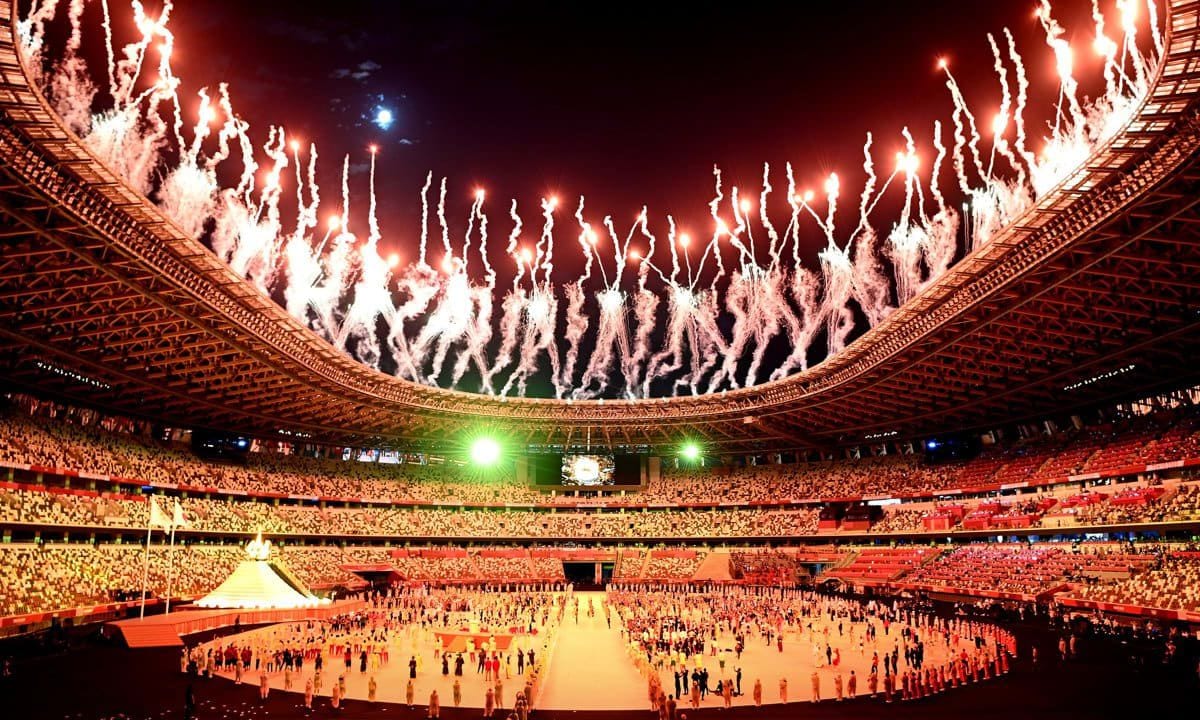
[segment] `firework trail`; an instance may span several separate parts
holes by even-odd
[[[772,266],[760,274],[756,281],[757,287],[751,305],[757,316],[754,337],[755,346],[751,356],[751,361],[747,370],[743,386],[748,387],[757,384],[759,371],[771,340],[780,333],[784,324],[791,325],[793,313],[782,291],[782,286],[785,280],[784,274]]]
[[[421,191],[421,222],[418,265],[421,267],[427,267],[428,221],[429,208],[428,199],[428,194],[432,181],[433,174],[430,170],[426,176],[424,184]]]
[[[787,326],[788,337],[792,348],[791,353],[771,375],[770,380],[779,380],[798,370],[802,371],[808,369],[808,351],[813,342],[814,337],[823,322],[822,308],[819,298],[820,291],[819,282],[816,276],[802,267],[797,266],[791,275],[790,296],[800,311],[798,321]]]
[[[893,265],[895,278],[895,290],[898,304],[902,304],[915,295],[921,282],[921,271],[922,249],[926,239],[923,228],[910,222],[916,177],[914,168],[909,167],[911,158],[915,158],[914,149],[909,135],[908,154],[898,154],[897,164],[905,169],[905,201],[900,218],[889,234],[885,252]]]
[[[566,353],[563,366],[561,383],[573,387],[581,340],[586,335],[590,322],[588,317],[584,312],[584,284],[590,279],[595,258],[593,249],[598,237],[591,225],[584,217],[585,198],[581,196],[574,216],[580,228],[578,242],[585,258],[584,271],[578,279],[563,286],[567,301],[566,310]]]
[[[733,336],[729,344],[728,351],[722,355],[720,365],[711,378],[705,392],[716,392],[726,380],[736,387],[736,377],[737,367],[744,355],[745,349],[755,329],[752,316],[755,312],[754,299],[758,292],[755,279],[748,275],[754,270],[744,265],[742,269],[734,271],[731,275],[725,298],[725,309],[733,318]]]
[[[468,293],[473,305],[474,319],[468,324],[466,332],[466,349],[458,355],[452,374],[450,386],[456,387],[465,374],[470,364],[474,364],[481,377],[481,392],[491,395],[494,391],[490,383],[489,367],[485,354],[493,333],[492,321],[493,299],[496,286],[496,273],[487,255],[487,235],[488,219],[483,210],[484,193],[480,189],[476,194],[475,212],[477,217],[480,237],[480,245],[479,249],[485,273],[485,282],[482,286],[472,285]]]
[[[942,141],[942,127],[940,122],[934,121],[933,142],[936,152],[930,178],[930,191],[938,209],[932,218],[923,220],[923,229],[924,235],[923,250],[928,273],[924,286],[944,273],[952,261],[956,252],[959,223],[959,215],[947,205],[939,185],[939,179],[947,151]]]
[[[574,379],[578,361],[580,344],[587,332],[590,322],[589,318],[584,312],[585,294],[581,280],[564,285],[564,290],[567,302],[565,338],[567,350],[562,370],[563,374],[561,381],[564,385],[574,385]]]
[[[338,348],[345,348],[349,342],[355,341],[357,355],[366,363],[377,368],[380,357],[380,345],[375,322],[381,318],[391,326],[395,313],[388,287],[391,275],[387,262],[379,255],[378,244],[380,237],[377,231],[374,196],[375,154],[372,153],[370,168],[370,199],[368,223],[369,229],[367,241],[358,252],[359,280],[354,286],[354,296],[335,343]]]
[[[308,310],[312,303],[312,292],[321,276],[320,254],[322,248],[312,246],[311,232],[318,225],[319,189],[316,180],[317,151],[315,145],[310,146],[307,173],[307,184],[301,170],[298,142],[293,141],[293,160],[296,170],[296,192],[297,214],[296,225],[285,247],[287,282],[285,291],[286,307],[291,315],[302,322],[308,324]],[[309,201],[305,203],[303,191],[306,184],[309,189]],[[205,122],[203,108],[208,106],[202,105],[201,122]],[[215,176],[211,192],[215,192]],[[328,240],[328,232],[322,244]]]
[[[634,225],[623,243],[615,230],[610,216],[605,216],[604,226],[612,242],[615,263],[614,276],[610,284],[602,259],[598,262],[605,287],[596,297],[599,309],[595,346],[574,394],[576,398],[596,397],[603,394],[609,383],[615,362],[625,368],[631,355],[624,293],[619,289],[632,237],[638,226]],[[597,249],[600,236],[593,234],[588,237],[587,250],[589,254]]]
[[[637,330],[634,339],[633,352],[626,357],[622,367],[622,372],[626,380],[626,398],[646,397],[638,394],[642,387],[642,371],[651,352],[651,337],[656,327],[656,321],[659,299],[657,295],[647,289],[647,282],[657,241],[655,236],[648,228],[647,208],[643,207],[638,220],[639,233],[647,240],[647,251],[641,255],[627,248],[630,262],[639,262],[637,290],[633,300],[633,312]]]
[[[214,215],[219,187],[214,166],[200,162],[200,152],[203,141],[208,136],[211,122],[215,114],[211,107],[207,93],[200,90],[201,104],[191,146],[178,165],[165,176],[156,194],[159,205],[189,236],[197,237],[202,234],[206,223]]]

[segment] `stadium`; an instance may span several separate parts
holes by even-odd
[[[273,107],[269,82],[244,72],[260,51],[268,68],[272,33],[307,39],[329,60],[319,15],[264,27],[260,46],[235,48],[232,62],[190,63],[187,5],[42,0],[0,3],[0,708],[30,718],[496,717],[500,718],[1105,717],[1178,711],[1200,684],[1200,43],[1200,1],[1073,2],[994,10],[1009,27],[958,28],[986,40],[980,78],[943,56],[935,61],[942,109],[872,132],[846,167],[713,170],[714,197],[698,217],[640,208],[629,225],[564,190],[505,200],[425,174],[418,204],[398,200],[389,155],[454,159],[454,149],[402,126],[416,109],[374,90],[360,115],[330,131],[372,142],[338,163],[261,111],[276,110],[298,123],[317,106]],[[365,60],[321,77],[366,87],[380,68]],[[519,76],[517,42],[494,61]],[[231,19],[284,12],[231,5]],[[237,78],[256,88],[242,114]],[[284,44],[287,64],[316,62]]]

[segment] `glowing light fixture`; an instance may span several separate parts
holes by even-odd
[[[470,448],[470,457],[473,464],[480,466],[490,466],[495,464],[499,460],[501,453],[501,446],[495,439],[485,436],[481,436],[473,441]]]

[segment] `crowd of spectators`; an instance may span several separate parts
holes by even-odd
[[[49,545],[14,544],[0,546],[0,615],[26,614],[140,598],[144,560],[142,549],[135,545]],[[243,555],[237,547],[179,547],[173,553],[159,549],[149,555],[148,586],[153,596],[167,593],[169,568],[172,575],[172,596],[190,597],[202,594],[215,587],[231,572]]]
[[[889,493],[916,493],[1037,479],[1063,478],[1074,473],[1112,471],[1140,463],[1162,462],[1200,455],[1200,431],[1192,414],[1165,414],[1044,436],[1040,435],[989,449],[971,461],[933,465],[918,455],[895,455],[801,463],[713,467],[664,464],[662,475],[636,491],[616,490],[598,497],[581,498],[572,493],[544,491],[502,476],[480,472],[448,459],[428,458],[428,463],[389,464],[271,452],[249,452],[241,462],[201,460],[180,447],[159,442],[133,424],[53,405],[37,403],[35,407],[9,411],[0,421],[0,462],[64,469],[136,480],[148,484],[331,498],[362,499],[394,503],[511,505],[558,504],[599,501],[609,506],[647,504],[774,503],[814,499],[837,499]]]
[[[110,501],[103,498],[53,493],[33,489],[15,488],[8,489],[0,488],[0,522],[24,522],[54,525],[96,525],[111,524],[127,518],[128,512],[120,501]]]
[[[1125,504],[1109,501],[1081,505],[1070,510],[1077,522],[1092,524],[1110,524],[1176,521],[1187,521],[1200,519],[1200,484],[1186,484],[1178,487],[1177,491],[1164,495],[1162,499],[1151,499],[1146,502]]]
[[[337,586],[358,588],[367,584],[362,578],[343,569],[344,564],[355,562],[357,553],[334,546],[276,546],[276,553],[281,564],[307,586],[314,589],[321,589]]]
[[[648,581],[687,581],[692,579],[707,555],[703,550],[697,550],[691,553],[658,555],[652,551],[644,567],[642,578]]]
[[[929,511],[921,510],[887,510],[880,519],[871,525],[870,532],[883,533],[895,533],[916,532],[924,529],[923,520]]]
[[[1133,573],[1126,578],[1107,583],[1080,585],[1072,595],[1078,598],[1100,602],[1194,612],[1200,612],[1200,552],[1195,551],[1171,552],[1142,571]]]
[[[1200,552],[1139,549],[1111,542],[1077,545],[976,544],[941,553],[927,548],[861,548],[850,562],[828,574],[850,582],[891,581],[900,586],[973,594],[983,591],[1035,596],[1071,584],[1075,597],[1104,602],[1200,612]],[[533,556],[528,549],[502,549],[441,547],[395,550],[391,548],[276,545],[273,559],[313,589],[358,588],[367,584],[354,570],[389,571],[405,582],[500,583],[564,580],[562,559]],[[145,554],[138,545],[102,544],[0,544],[0,616],[35,613],[139,598]],[[149,555],[148,596],[163,597],[170,582],[173,598],[197,598],[217,587],[246,556],[242,547],[233,545],[179,545],[172,551],[156,544]],[[672,550],[621,549],[613,581],[685,582],[694,579],[709,553],[704,549]],[[728,554],[731,578],[751,583],[789,585],[798,579],[797,557],[791,551],[735,549]]]
[[[427,508],[384,506],[338,507],[268,501],[264,499],[217,499],[188,497],[181,502],[190,529],[198,531],[281,534],[407,537],[620,538],[704,538],[781,537],[817,534],[818,510],[805,506],[792,509],[676,509],[584,511],[570,510]],[[144,528],[148,520],[148,503],[144,496],[64,490],[33,485],[0,486],[0,521],[65,526],[97,526],[109,528]],[[1175,484],[1161,498],[1133,504],[1116,504],[1100,494],[1091,494],[1097,501],[1056,509],[1053,516],[1038,519],[1041,496],[1014,502],[988,513],[991,518],[1001,520],[1010,515],[1029,516],[1042,525],[1055,528],[1068,516],[1073,524],[1111,524],[1192,520],[1200,516],[1200,485]],[[923,518],[938,510],[889,509],[869,530],[874,534],[923,531]],[[174,500],[165,496],[159,499],[165,508]]]
[[[363,535],[405,537],[675,538],[753,537],[806,535],[816,532],[817,513],[816,509],[774,510],[761,509],[620,511],[612,512],[555,512],[513,509],[499,510],[474,510],[458,508],[404,508],[377,506],[350,508],[323,507],[313,504],[281,504],[250,500],[186,498],[180,502],[190,529],[199,531],[321,535]],[[64,493],[31,486],[18,489],[0,490],[0,521],[71,525],[141,528],[148,523],[149,504],[144,497]]]
[[[620,550],[613,575],[613,581],[631,581],[642,577],[643,570],[648,556],[643,550],[630,548]]]
[[[148,598],[165,597],[169,583],[173,599],[196,599],[218,587],[246,557],[243,547],[234,545],[153,546],[148,557],[138,545],[102,544],[0,544],[0,616],[28,614],[140,599],[143,568],[147,570]],[[309,587],[321,591],[336,587],[361,588],[368,583],[352,569],[366,567],[394,570],[402,581],[493,583],[564,580],[562,561],[555,558],[532,558],[527,550],[492,552],[437,549],[425,555],[419,552],[394,552],[389,548],[373,547],[301,546],[276,544],[271,558]]]
[[[797,582],[800,573],[795,554],[777,550],[734,551],[730,553],[729,569],[731,578],[753,584],[775,585],[788,586]]]
[[[1037,595],[1062,586],[1068,582],[1103,573],[1109,575],[1126,575],[1153,562],[1154,554],[1131,552],[1121,546],[1104,544],[1082,546],[1009,544],[979,544],[962,547],[941,555],[932,562],[916,568],[902,578],[902,582],[951,590],[982,590],[1031,595]]]
[[[476,504],[535,503],[547,499],[546,494],[510,480],[471,472],[469,468],[450,461],[433,464],[408,463],[393,465],[261,452],[247,453],[243,462],[202,460],[181,448],[154,442],[145,436],[94,425],[84,426],[63,418],[10,412],[0,420],[0,463],[78,471],[140,481],[152,485],[183,486],[243,492],[377,500],[404,503],[472,503]]]
[[[401,576],[409,580],[420,581],[469,581],[477,578],[478,572],[472,558],[466,555],[461,556],[437,557],[411,556],[393,558],[391,564]]]
[[[546,579],[556,581],[561,581],[565,579],[564,567],[562,561],[556,558],[544,557],[531,557],[531,567],[535,578],[540,579]]]

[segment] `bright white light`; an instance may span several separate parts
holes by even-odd
[[[470,451],[471,458],[474,464],[486,467],[495,464],[500,458],[502,451],[500,444],[496,440],[485,436],[476,439],[472,444]]]
[[[992,127],[993,135],[1002,135],[1008,123],[1008,118],[1006,114],[1002,113],[998,113],[993,120]]]
[[[376,113],[374,120],[374,122],[380,129],[385,130],[389,129],[394,122],[394,116],[391,110],[384,108],[379,108]]]
[[[536,295],[530,301],[527,310],[529,317],[535,321],[545,319],[549,314],[550,309],[547,301],[542,295]]]
[[[618,310],[622,307],[623,298],[621,292],[614,290],[608,290],[601,293],[598,298],[601,308],[606,312],[614,312]]]
[[[838,195],[840,184],[838,177],[835,172],[828,177],[825,183],[825,195],[834,196]]]

